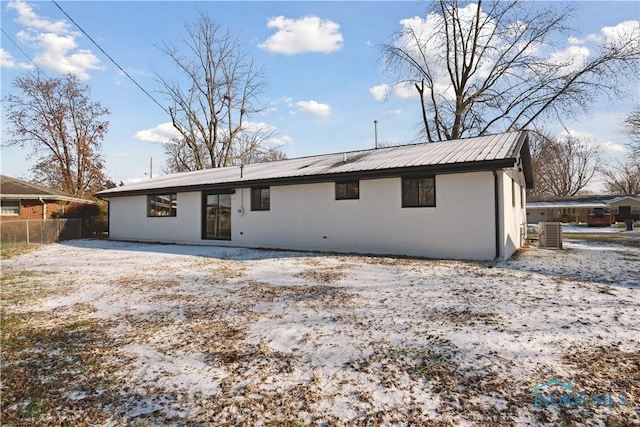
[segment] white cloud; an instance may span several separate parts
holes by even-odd
[[[30,70],[34,68],[34,65],[29,63],[16,62],[13,56],[7,51],[0,47],[0,67],[5,68],[17,68],[21,69]]]
[[[9,10],[13,9],[18,15],[15,21],[23,26],[42,31],[58,33],[65,33],[69,32],[69,25],[64,21],[51,21],[38,16],[34,11],[32,6],[21,0],[8,2],[7,9]]]
[[[598,147],[598,151],[606,155],[612,156],[616,156],[627,153],[627,149],[624,145],[608,140],[600,140],[595,134],[585,131],[581,131],[569,128],[571,129],[564,130],[559,134],[559,138],[563,138],[569,136],[569,135],[581,141],[588,146],[592,146],[594,145]]]
[[[103,69],[97,56],[87,49],[80,49],[76,41],[80,34],[70,31],[69,25],[64,21],[53,21],[39,16],[34,12],[33,7],[22,0],[8,3],[7,9],[17,12],[16,22],[27,28],[17,33],[18,40],[32,47],[36,52],[33,62],[43,68],[55,71],[59,73],[73,73],[80,79],[85,80],[90,78],[89,71]]]
[[[399,115],[398,116],[402,114],[402,110],[400,109],[396,109],[392,110],[388,110],[384,112],[384,114],[397,115]]]
[[[373,96],[375,100],[380,101],[384,99],[392,88],[388,85],[386,84],[382,84],[373,87],[369,89],[370,92]]]
[[[581,39],[572,36],[568,37],[567,41],[571,44],[574,45],[580,45],[592,42],[598,43],[603,41],[603,38],[600,36],[595,34],[591,34]]]
[[[150,176],[146,175],[142,177],[136,177],[124,179],[123,182],[125,184],[132,184],[142,182],[151,179]],[[164,176],[161,173],[154,177]]]
[[[169,143],[172,139],[177,138],[180,136],[179,132],[173,127],[172,123],[168,122],[164,122],[151,129],[147,129],[138,131],[134,136],[135,139],[146,142],[160,143],[164,144]]]
[[[601,31],[605,39],[605,44],[608,46],[615,46],[620,48],[629,52],[638,52],[640,49],[640,21],[634,20],[629,20],[612,27],[604,27]]]
[[[401,99],[419,99],[419,95],[414,85],[409,83],[405,84],[399,84],[394,86],[393,91],[394,96]]]
[[[624,154],[628,151],[625,146],[621,144],[611,141],[602,141],[598,143],[601,150],[606,154],[613,156]]]
[[[270,20],[266,25],[270,28],[276,28],[278,31],[264,42],[257,44],[259,48],[275,53],[290,55],[307,52],[313,52],[330,53],[341,49],[343,42],[343,37],[339,30],[340,28],[339,24],[329,20],[323,20],[316,16],[308,16],[298,19],[290,19],[283,16],[279,16]]]
[[[276,136],[271,138],[266,142],[274,146],[278,146],[293,145],[293,139],[288,135],[284,135],[280,136]]]
[[[296,103],[301,111],[315,115],[322,116],[327,116],[331,114],[331,108],[329,105],[320,103],[314,100],[308,101],[300,101]]]
[[[419,58],[423,67],[429,67],[436,95],[451,98],[451,87],[450,78],[446,64],[446,36],[443,30],[444,22],[442,16],[432,11],[424,19],[418,16],[401,20],[400,24],[402,28],[400,37],[395,41],[395,45],[409,53],[414,58]],[[457,11],[463,26],[462,31],[469,31],[468,25],[472,22],[478,6],[474,4],[470,4]],[[485,13],[481,12],[483,20],[487,21],[479,36],[481,45],[491,38],[495,26]],[[403,99],[418,98],[417,91],[408,85],[394,87],[394,96]],[[485,76],[493,63],[494,58],[483,57],[483,61],[480,65],[478,73],[473,79]],[[496,47],[497,40],[493,39],[492,46]]]
[[[570,73],[576,71],[585,65],[590,55],[588,47],[572,45],[562,51],[555,52],[548,57],[550,63],[562,66],[560,72],[564,74]]]

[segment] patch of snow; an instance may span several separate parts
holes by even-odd
[[[550,377],[570,378],[579,373],[562,358],[576,349],[614,345],[625,352],[640,349],[640,248],[612,243],[565,240],[563,250],[527,248],[512,259],[488,268],[483,263],[333,255],[211,247],[160,245],[90,240],[50,245],[32,253],[2,261],[3,271],[16,272],[27,270],[41,274],[32,280],[49,291],[7,309],[11,312],[50,311],[64,318],[105,321],[105,336],[117,343],[111,361],[114,374],[132,400],[127,408],[113,408],[112,419],[126,423],[140,416],[165,416],[151,421],[201,420],[213,411],[228,423],[263,421],[278,408],[307,422],[364,423],[369,414],[384,413],[383,424],[401,424],[413,413],[420,420],[445,419],[456,425],[483,424],[452,403],[470,393],[473,404],[507,412],[507,395],[527,395],[535,384]],[[531,402],[510,416],[521,424],[536,424]],[[83,394],[68,392],[69,400],[84,400]],[[490,381],[486,386],[473,385],[479,381]]]

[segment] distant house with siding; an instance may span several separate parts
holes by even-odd
[[[637,221],[640,220],[640,195],[587,195],[583,196],[578,196],[558,198],[552,198],[533,200],[527,202],[527,223],[552,222],[585,222],[589,213],[594,209],[601,208],[605,208],[610,210],[614,214],[616,221],[621,222],[630,219]]]
[[[97,195],[109,201],[109,234],[112,239],[190,244],[208,244],[258,248],[270,248],[375,254],[393,254],[439,258],[484,260],[507,259],[523,244],[526,236],[525,189],[533,187],[533,180],[527,133],[523,131],[467,139],[320,155],[256,164],[173,174],[102,191]]]
[[[27,219],[40,219],[44,220],[54,218],[63,215],[70,206],[80,204],[94,204],[93,201],[75,197],[75,196],[56,190],[4,175],[0,175],[0,201],[1,213],[0,220],[5,221]]]

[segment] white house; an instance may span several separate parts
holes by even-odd
[[[526,231],[525,188],[532,188],[533,180],[527,133],[522,131],[466,139],[330,154],[248,165],[173,174],[100,192],[99,196],[109,200],[109,234],[112,239],[230,246],[375,254],[391,254],[441,258],[484,260],[507,259],[523,244]]]
[[[640,195],[588,195],[584,196],[561,197],[530,201],[526,205],[528,223],[533,224],[546,221],[557,222],[586,222],[588,214],[595,209],[609,209],[615,217],[615,220],[621,222],[630,219],[636,221],[640,220]]]

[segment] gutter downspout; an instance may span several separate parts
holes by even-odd
[[[47,219],[47,215],[46,208],[47,206],[43,199],[40,197],[37,199],[42,203],[43,207],[42,219],[45,220]]]
[[[495,255],[494,259],[490,262],[489,268],[493,268],[497,262],[500,257],[500,228],[499,205],[499,183],[497,171],[495,169],[492,170],[494,177],[494,201],[495,223]]]

